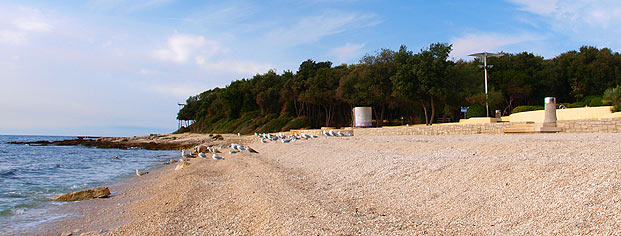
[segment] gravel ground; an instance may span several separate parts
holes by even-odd
[[[56,231],[97,232],[113,235],[445,235],[621,235],[621,134],[532,134],[528,135],[476,135],[322,138],[285,144],[279,142],[250,144],[261,154],[240,153],[232,155],[223,150],[224,161],[192,158],[190,166],[178,171],[169,166],[156,173],[140,177],[115,196],[91,204],[104,204],[82,213],[85,217],[54,223]]]

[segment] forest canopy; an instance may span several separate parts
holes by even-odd
[[[196,121],[190,127],[182,128],[177,132],[217,133],[230,133],[275,132],[298,128],[341,127],[351,125],[352,109],[357,106],[369,106],[373,108],[373,118],[379,127],[386,124],[423,123],[430,125],[439,120],[457,120],[463,116],[459,107],[479,107],[485,103],[482,62],[477,59],[470,61],[448,59],[453,45],[442,43],[435,43],[415,53],[403,45],[396,51],[385,49],[363,56],[357,64],[333,65],[330,61],[318,62],[310,59],[301,63],[297,71],[285,71],[279,74],[274,69],[247,79],[234,80],[224,88],[214,88],[188,98],[185,106],[178,112],[177,119]],[[558,102],[583,106],[597,101],[601,104],[603,91],[621,85],[621,55],[606,48],[599,49],[591,46],[583,46],[577,51],[568,51],[548,60],[529,52],[507,53],[502,57],[488,58],[488,64],[493,65],[488,78],[490,111],[501,110],[503,115],[509,115],[516,106],[543,106],[543,97],[556,97]],[[475,113],[468,116],[485,116],[484,108]]]

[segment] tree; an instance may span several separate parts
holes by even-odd
[[[452,70],[453,62],[447,60],[452,49],[452,45],[440,43],[435,43],[430,45],[430,47],[418,53],[418,59],[414,68],[420,83],[422,93],[424,93],[423,97],[427,97],[428,99],[426,104],[424,98],[421,98],[421,104],[425,112],[426,125],[431,125],[435,116],[435,102],[440,99],[444,99],[448,95],[448,91],[452,89],[450,85],[454,83],[450,80],[454,79]],[[428,118],[427,106],[431,107],[431,113]]]

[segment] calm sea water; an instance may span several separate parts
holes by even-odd
[[[135,169],[144,169],[159,165],[165,160],[178,157],[179,153],[175,151],[157,151],[138,149],[123,150],[119,149],[103,149],[78,146],[35,146],[6,144],[12,141],[31,141],[46,140],[50,141],[72,139],[76,137],[48,136],[10,136],[0,135],[0,235],[24,230],[33,227],[40,223],[65,216],[51,213],[52,209],[64,204],[72,204],[49,201],[48,198],[59,194],[90,188],[97,187],[135,175]],[[116,155],[121,159],[113,159]]]

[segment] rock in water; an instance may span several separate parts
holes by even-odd
[[[100,198],[105,197],[110,195],[110,191],[108,187],[101,187],[99,188],[91,189],[73,192],[71,193],[64,194],[51,198],[51,200],[58,201],[73,201],[86,200],[96,198]]]
[[[179,170],[182,169],[190,164],[189,162],[183,161],[181,162],[176,166],[175,170]]]

